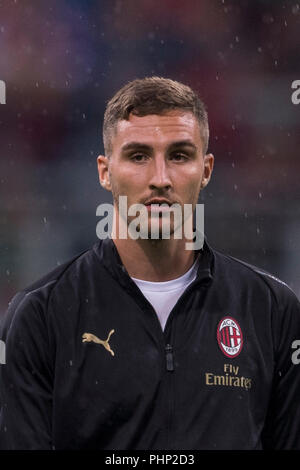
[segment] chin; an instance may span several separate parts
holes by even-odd
[[[170,225],[169,230],[165,230],[162,219],[161,217],[158,222],[157,220],[152,221],[152,227],[151,224],[151,220],[149,221],[148,228],[148,238],[154,240],[166,240],[172,238],[172,237],[174,233],[174,229],[173,224]],[[154,235],[152,239],[152,231]]]

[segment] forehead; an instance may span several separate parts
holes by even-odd
[[[139,142],[152,145],[163,143],[167,144],[176,140],[191,140],[202,149],[199,123],[193,113],[175,110],[159,115],[153,114],[142,117],[130,114],[129,119],[118,121],[115,134],[112,140],[114,149],[125,145],[131,141]]]

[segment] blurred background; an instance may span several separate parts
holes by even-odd
[[[97,175],[96,158],[103,150],[101,127],[106,103],[119,88],[132,79],[155,75],[163,76],[184,82],[198,91],[208,108],[211,137],[209,149],[215,156],[215,167],[212,180],[199,199],[205,204],[205,228],[207,239],[214,248],[266,269],[289,284],[299,297],[300,291],[300,215],[299,192],[300,105],[293,105],[291,83],[300,78],[300,4],[295,1],[166,0],[160,1],[90,0],[0,0],[0,79],[6,82],[6,105],[0,105],[0,314],[6,310],[8,301],[17,291],[96,242],[96,207],[103,202],[111,202],[110,194],[100,188]]]

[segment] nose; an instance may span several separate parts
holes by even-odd
[[[149,182],[149,186],[151,190],[158,189],[162,190],[162,189],[166,190],[170,189],[172,185],[169,173],[169,170],[165,160],[164,156],[158,156],[155,158],[153,160],[152,170],[151,168],[152,174]]]

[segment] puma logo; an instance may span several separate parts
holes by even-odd
[[[98,344],[102,344],[106,350],[108,350],[114,357],[114,352],[112,351],[108,342],[109,342],[110,337],[115,331],[113,328],[109,333],[107,338],[106,340],[102,340],[93,334],[89,333],[84,333],[82,336],[83,339],[82,342],[93,342]]]

